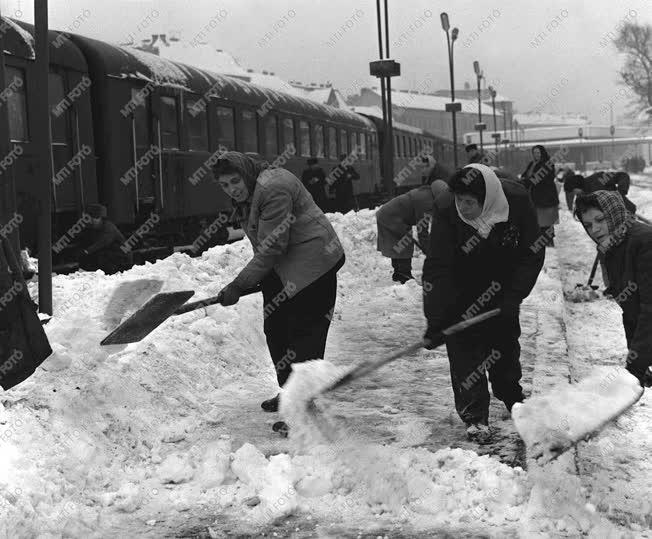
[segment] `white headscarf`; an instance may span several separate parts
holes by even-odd
[[[509,205],[500,181],[494,171],[486,165],[474,163],[466,166],[463,168],[474,168],[480,171],[484,180],[486,193],[482,212],[479,217],[473,220],[466,219],[461,213],[456,198],[456,209],[461,220],[474,228],[482,238],[487,238],[492,229],[495,224],[508,221],[509,213]]]

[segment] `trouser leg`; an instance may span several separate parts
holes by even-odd
[[[276,272],[271,272],[262,282],[262,288],[264,303],[264,308],[267,312],[264,311],[264,331],[269,352],[276,371],[278,383],[282,387],[286,380],[289,374],[290,365],[287,358],[291,355],[289,344],[289,335],[288,324],[286,314],[286,302],[281,302],[278,306],[274,306],[274,298],[283,291],[283,287],[282,283]]]
[[[328,332],[336,299],[337,283],[336,269],[334,268],[328,272],[289,300],[287,312],[289,349],[291,350],[291,358],[284,373],[286,380],[290,373],[292,364],[314,359],[323,359]]]
[[[456,409],[461,419],[467,424],[474,423],[488,424],[489,396],[487,381],[483,364],[485,357],[483,357],[483,348],[479,333],[471,329],[449,337],[446,341],[446,345],[449,359],[450,371]]]
[[[520,348],[519,339],[521,330],[518,318],[512,319],[500,319],[487,327],[488,347],[493,354],[491,363],[488,368],[489,378],[494,396],[505,403],[506,408],[510,411],[514,403],[523,401],[524,397],[520,381],[522,374],[520,359]]]

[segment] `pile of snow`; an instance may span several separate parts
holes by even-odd
[[[546,460],[551,457],[556,449],[567,447],[575,441],[579,440],[601,427],[606,422],[616,417],[640,398],[643,391],[637,379],[621,367],[601,367],[577,384],[556,387],[542,395],[534,396],[514,406],[512,415],[517,429],[528,449],[528,455],[534,458],[542,456]]]
[[[141,342],[101,348],[100,340],[154,293],[195,289],[194,300],[216,295],[251,258],[251,246],[245,241],[207,250],[199,259],[180,254],[112,276],[82,272],[53,278],[55,316],[46,327],[54,353],[30,379],[0,396],[0,537],[79,537],[140,536],[157,522],[196,517],[201,511],[232,522],[247,523],[256,534],[263,525],[287,514],[307,514],[312,518],[366,528],[405,523],[427,531],[440,528],[465,533],[515,536],[527,517],[532,483],[524,471],[468,450],[444,448],[436,452],[395,445],[382,446],[336,428],[336,438],[304,432],[307,449],[293,449],[289,442],[301,442],[301,417],[291,416],[308,393],[320,388],[306,383],[308,368],[321,370],[312,380],[324,383],[339,372],[326,361],[303,364],[281,398],[281,408],[291,424],[292,439],[280,441],[264,423],[270,417],[259,410],[260,397],[275,392],[276,380],[262,329],[262,297],[252,294],[230,308],[217,306],[171,318]],[[372,320],[386,331],[390,342],[404,317],[401,307],[422,294],[416,281],[401,286],[390,284],[391,264],[377,253],[374,211],[329,215],[345,249],[348,260],[338,274],[338,301],[334,315],[334,324],[344,315]],[[366,296],[377,292],[382,281],[389,282],[381,291],[396,303],[396,311],[367,313]],[[177,531],[157,529],[158,535],[175,535]],[[319,416],[331,421],[327,410],[316,410]]]

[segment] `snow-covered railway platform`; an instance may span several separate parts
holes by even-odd
[[[273,535],[280,537],[424,537],[512,537],[593,535],[597,537],[643,536],[650,499],[650,468],[641,452],[645,442],[649,450],[649,397],[619,426],[541,470],[529,466],[509,415],[500,402],[492,401],[490,421],[494,427],[494,443],[480,447],[465,440],[463,424],[455,414],[445,351],[422,350],[328,396],[324,403],[330,417],[347,433],[348,443],[299,453],[270,430],[278,415],[261,412],[259,402],[275,392],[274,375],[262,331],[262,299],[251,295],[230,308],[215,307],[171,319],[139,344],[103,348],[97,345],[104,335],[155,291],[194,289],[198,298],[214,295],[250,257],[250,245],[241,242],[210,250],[197,260],[178,254],[116,276],[82,273],[55,278],[55,317],[46,327],[55,352],[30,380],[1,396],[0,423],[0,537],[148,537],[181,536],[217,537]],[[625,346],[610,303],[564,304],[562,289],[580,279],[573,271],[588,272],[591,246],[566,214],[535,290],[522,307],[523,384],[527,395],[583,376],[594,361],[613,362]],[[340,272],[338,298],[326,355],[340,366],[387,353],[421,339],[424,329],[420,287],[414,281],[403,287],[390,282],[390,263],[375,252],[375,221],[372,211],[331,218],[347,252],[347,263]],[[621,504],[628,483],[639,489],[632,500]]]

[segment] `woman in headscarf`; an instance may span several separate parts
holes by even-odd
[[[532,148],[533,160],[529,163],[521,176],[521,180],[529,191],[537,213],[537,220],[543,236],[548,238],[550,247],[554,245],[554,225],[559,223],[559,200],[557,187],[555,183],[555,167],[543,145],[537,145]]]
[[[602,255],[609,282],[611,292],[623,311],[622,317],[628,349],[626,364],[627,370],[636,377],[643,386],[649,386],[652,380],[649,368],[652,364],[652,226],[637,221],[632,214],[628,212],[620,194],[613,191],[597,191],[593,193],[580,195],[576,200],[575,215],[580,220],[591,239],[597,244],[598,250]]]
[[[332,311],[335,304],[337,283],[336,274],[344,263],[344,252],[336,233],[330,223],[299,179],[290,172],[282,168],[269,169],[265,162],[250,155],[232,151],[223,154],[214,166],[214,176],[226,193],[233,199],[237,218],[253,247],[254,256],[234,280],[220,291],[223,306],[235,304],[244,291],[261,286],[264,300],[264,330],[271,357],[275,367],[279,386],[283,387],[292,369],[292,364],[312,359],[323,358]],[[262,409],[271,412],[278,411],[278,395],[261,403]]]
[[[452,324],[496,307],[501,307],[501,315],[446,339],[455,404],[458,414],[467,426],[467,436],[481,443],[489,440],[489,395],[485,371],[488,371],[494,395],[511,411],[513,404],[524,399],[521,386],[519,305],[532,290],[543,264],[545,250],[540,237],[535,210],[528,194],[522,185],[510,180],[500,180],[490,168],[481,164],[471,164],[456,172],[448,182],[455,198],[445,207],[434,208],[430,240],[430,253],[424,264],[424,311],[429,325],[423,343],[428,348],[439,331]]]

